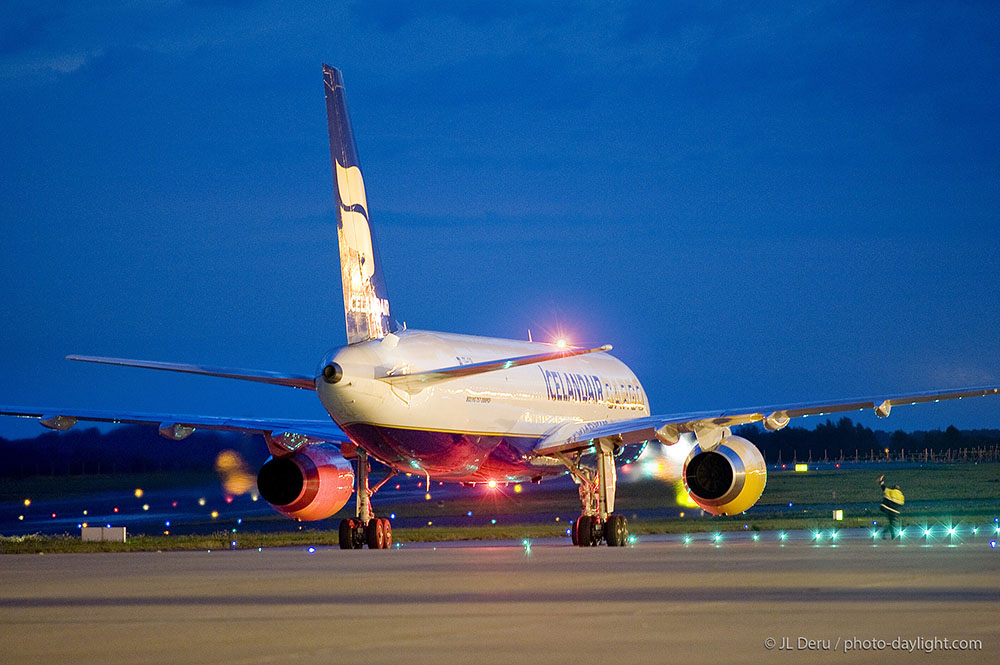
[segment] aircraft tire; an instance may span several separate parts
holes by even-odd
[[[629,535],[627,521],[624,515],[612,514],[608,518],[604,525],[604,536],[608,546],[617,547],[626,545],[628,541]]]
[[[338,537],[339,535],[339,544],[341,549],[355,549],[354,537],[355,523],[355,519],[344,519],[340,521]]]
[[[373,518],[365,528],[367,542],[369,549],[383,549],[385,541],[385,534],[383,521],[379,518]]]
[[[577,535],[577,544],[582,547],[589,547],[594,545],[593,538],[593,517],[588,515],[583,515],[576,521],[574,530]]]
[[[392,542],[392,531],[391,522],[387,519],[383,518],[384,541],[383,546],[386,550],[387,549],[391,548]]]

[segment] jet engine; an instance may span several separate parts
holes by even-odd
[[[713,515],[731,515],[741,513],[754,505],[763,492],[766,482],[766,468],[762,454],[751,442],[739,436],[727,436],[713,449],[705,451],[697,444],[691,451],[685,462],[682,475],[685,487],[696,504]]]
[[[307,521],[321,520],[330,517],[346,504],[353,494],[354,476],[351,466],[336,447],[326,443],[306,445],[294,453],[285,456],[269,458],[257,474],[257,486],[261,496],[277,511],[289,517]]]

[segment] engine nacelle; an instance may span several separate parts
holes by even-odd
[[[261,496],[277,511],[289,517],[307,521],[321,520],[332,516],[348,502],[353,492],[354,478],[352,467],[335,446],[324,443],[305,446],[293,454],[269,458],[257,474],[257,486]]]
[[[704,510],[714,515],[733,515],[743,512],[755,504],[763,492],[766,482],[766,466],[761,452],[748,440],[737,436],[727,436],[713,450],[704,451],[699,444],[693,448],[684,464],[683,473],[684,485],[692,499]]]

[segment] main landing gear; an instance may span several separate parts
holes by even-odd
[[[374,488],[370,488],[368,481],[369,465],[366,454],[362,449],[358,447],[358,469],[357,506],[356,517],[342,520],[339,527],[339,544],[341,549],[361,549],[366,543],[370,549],[389,549],[392,543],[392,529],[389,519],[374,517],[371,507],[370,498],[397,472],[394,470]]]
[[[573,478],[578,486],[582,507],[582,514],[573,524],[571,532],[573,544],[581,547],[598,546],[602,541],[613,547],[625,546],[628,542],[629,536],[627,520],[623,515],[613,513],[616,483],[616,469],[614,463],[614,449],[612,445],[602,440],[597,443],[598,460],[596,470],[581,465],[578,457],[574,460],[565,457],[561,460],[568,467]]]

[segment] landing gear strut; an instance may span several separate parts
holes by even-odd
[[[582,507],[582,514],[574,523],[571,531],[573,544],[582,547],[597,546],[603,541],[612,547],[625,546],[629,539],[627,520],[623,515],[614,514],[614,506],[616,483],[616,469],[614,463],[614,446],[609,442],[600,440],[596,442],[598,457],[596,470],[583,466],[578,459],[562,458],[578,486]]]
[[[388,519],[375,517],[372,510],[370,499],[388,480],[396,474],[395,469],[375,487],[370,487],[368,481],[369,465],[366,452],[359,447],[357,451],[358,457],[358,470],[357,502],[356,517],[342,520],[339,527],[339,544],[341,549],[361,549],[366,543],[370,549],[389,549],[392,543],[392,533],[391,524]]]

